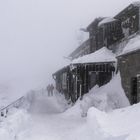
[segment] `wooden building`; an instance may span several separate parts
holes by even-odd
[[[88,93],[90,89],[96,85],[101,86],[107,83],[111,80],[113,75],[115,72],[115,64],[116,60],[113,54],[106,48],[102,48],[101,50],[97,51],[96,52],[79,58],[74,60],[69,66],[65,67],[62,69],[53,74],[53,76],[56,82],[56,89],[61,93],[65,95],[66,99],[70,99],[73,102],[75,102],[78,98],[83,96],[84,94]],[[104,56],[104,53],[106,57],[102,57]],[[107,53],[107,57],[106,55]]]
[[[140,101],[140,66],[139,62],[140,58],[140,49],[136,51],[131,51],[122,54],[117,57],[118,61],[118,68],[114,68],[116,63],[114,54],[110,51],[111,49],[114,53],[121,52],[129,41],[131,39],[136,36],[139,32],[140,26],[140,2],[136,2],[131,4],[123,10],[118,14],[112,18],[97,18],[86,28],[89,33],[89,39],[81,45],[74,51],[69,55],[73,60],[70,65],[65,67],[53,74],[53,76],[56,82],[56,87],[59,92],[65,95],[66,98],[74,102],[80,97],[81,97],[86,93],[88,93],[90,89],[96,85],[102,86],[111,80],[112,76],[116,69],[119,69],[121,75],[122,81],[122,85],[127,96],[132,104]]]
[[[89,35],[91,52],[93,52],[99,49],[100,49],[105,46],[108,48],[109,48],[109,46],[115,43],[123,38],[124,36],[122,31],[121,22],[120,20],[113,18],[97,18],[87,27],[87,31],[89,31]]]
[[[105,46],[108,48],[109,48],[109,46],[115,43],[120,40],[124,37],[121,26],[121,24],[120,20],[118,20],[114,18],[106,18],[102,20],[98,25],[97,42],[98,48],[102,48],[100,47]]]

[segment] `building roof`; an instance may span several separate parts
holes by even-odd
[[[132,53],[132,52],[136,52],[136,51],[140,50],[140,35],[138,35],[133,38],[129,40],[129,41],[124,48],[121,54],[117,55],[120,56]]]
[[[100,18],[95,18],[94,21],[89,24],[87,28],[87,31],[90,31],[91,28],[95,28],[98,27],[98,23],[104,19],[106,17],[98,17]]]
[[[107,62],[116,62],[115,54],[111,53],[113,52],[111,51],[105,47],[104,47],[99,50],[91,54],[83,56],[84,57],[80,57],[76,59],[75,59],[71,62],[72,64],[87,63],[92,63]]]
[[[69,65],[65,66],[58,70],[54,73],[52,74],[53,76],[58,74],[63,73],[69,68]]]
[[[108,17],[106,18],[105,18],[101,21],[99,22],[98,26],[102,26],[104,24],[110,23],[116,21],[117,19],[109,17]]]

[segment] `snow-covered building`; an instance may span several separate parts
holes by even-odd
[[[109,48],[109,46],[117,42],[118,41],[119,41],[124,37],[121,26],[121,21],[117,19],[113,18],[104,18],[98,25],[98,29],[99,31],[97,35],[98,40],[97,43],[98,41],[97,45],[98,43],[98,48],[102,48],[100,47],[105,46],[108,48]]]
[[[140,89],[139,81],[140,77],[140,67],[139,63],[140,55],[140,42],[137,41],[140,40],[139,34],[140,26],[140,2],[136,2],[131,4],[114,17],[110,18],[100,17],[95,19],[86,29],[89,33],[89,39],[85,42],[73,52],[69,55],[73,58],[71,63],[67,66],[58,71],[53,75],[56,82],[56,87],[59,92],[64,93],[67,99],[71,99],[74,102],[80,97],[86,93],[88,93],[90,89],[97,85],[101,86],[107,83],[112,79],[112,75],[120,69],[120,73],[122,80],[122,85],[127,96],[132,104],[140,101],[140,95],[138,94]],[[116,60],[116,54],[117,55],[118,63]]]

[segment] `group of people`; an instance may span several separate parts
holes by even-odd
[[[53,96],[54,87],[53,84],[49,84],[46,89],[48,93],[48,96]]]

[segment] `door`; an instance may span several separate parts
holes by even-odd
[[[131,80],[131,103],[134,104],[138,102],[138,89],[137,91],[138,87],[137,89],[138,83],[138,78],[137,77],[133,77]]]

